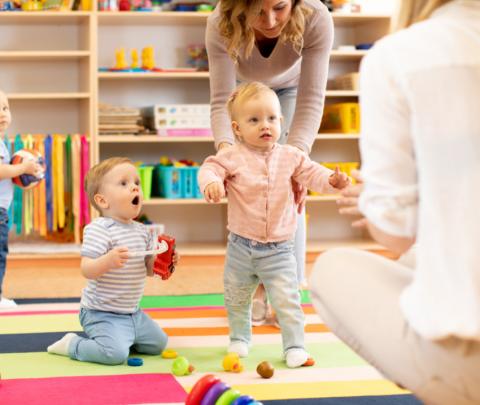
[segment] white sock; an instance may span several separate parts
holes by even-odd
[[[249,353],[249,349],[247,343],[240,341],[236,341],[229,344],[228,350],[227,348],[228,353],[236,353],[241,357],[247,357]]]
[[[53,343],[52,345],[48,346],[47,351],[49,353],[67,356],[69,355],[68,349],[71,341],[77,335],[73,333],[68,333],[59,340]]]
[[[309,355],[304,349],[294,348],[288,350],[285,355],[287,366],[290,368],[296,368],[300,367],[308,360],[309,356]]]

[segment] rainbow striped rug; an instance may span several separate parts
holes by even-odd
[[[15,310],[0,311],[0,403],[13,404],[157,404],[182,404],[188,391],[201,376],[211,372],[218,375],[224,382],[266,404],[340,405],[347,404],[409,405],[420,404],[413,396],[387,381],[334,336],[315,313],[306,293],[302,299],[307,322],[306,331],[307,348],[316,360],[315,366],[293,370],[286,368],[281,356],[281,337],[278,329],[272,326],[255,327],[252,349],[248,358],[244,360],[245,371],[239,374],[223,372],[222,361],[228,341],[228,327],[222,295],[206,295],[163,297],[145,297],[140,305],[169,334],[169,347],[190,360],[197,370],[190,376],[176,377],[171,374],[172,361],[157,356],[131,355],[144,358],[142,367],[131,367],[127,365],[109,366],[78,362],[65,357],[46,353],[46,347],[69,331],[82,333],[78,318],[78,299],[66,300],[26,300]],[[275,376],[267,380],[260,378],[255,372],[257,364],[264,360],[270,361],[275,367]]]

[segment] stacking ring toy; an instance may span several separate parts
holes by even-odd
[[[168,359],[172,359],[177,358],[178,354],[175,350],[171,349],[166,349],[161,353],[162,358]]]
[[[214,405],[231,405],[231,403],[241,395],[237,390],[233,389],[229,389],[223,393],[217,400]]]
[[[189,393],[186,399],[185,405],[200,405],[202,400],[204,396],[207,392],[212,386],[220,381],[219,377],[211,374],[207,374],[197,381]]]
[[[251,396],[245,395],[239,397],[232,402],[231,405],[248,405],[256,401],[252,397]]]
[[[140,358],[130,358],[127,360],[127,364],[130,366],[142,366],[143,364],[143,360]]]
[[[219,397],[226,391],[231,388],[228,385],[223,382],[220,381],[211,386],[201,401],[201,405],[215,405],[216,402]]]

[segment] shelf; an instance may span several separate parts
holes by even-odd
[[[150,23],[176,25],[204,25],[210,12],[174,12],[170,11],[152,12],[117,12],[101,11],[97,13],[99,22],[99,24],[113,25],[136,24],[146,24]]]
[[[178,199],[156,198],[152,198],[147,200],[144,200],[143,205],[146,206],[154,206],[177,205],[215,205],[207,202],[203,198],[183,199]],[[307,203],[312,203],[335,202],[339,197],[336,195],[327,195],[323,196],[307,196],[306,199]],[[228,200],[223,199],[219,204],[226,204]]]
[[[100,143],[197,143],[212,142],[214,141],[213,137],[191,136],[184,136],[180,137],[168,136],[146,135],[101,135],[97,138]],[[326,140],[358,140],[360,136],[359,134],[331,134],[324,133],[316,135],[315,140],[319,141]]]
[[[327,90],[325,94],[327,98],[328,97],[358,97],[359,95],[359,91],[353,90]]]
[[[331,60],[340,61],[359,61],[366,55],[368,51],[359,50],[345,51],[337,50],[333,50],[330,55],[331,59]]]
[[[37,24],[41,23],[46,25],[49,24],[70,23],[88,19],[92,13],[91,12],[77,11],[69,11],[64,12],[58,11],[46,11],[26,12],[23,11],[19,12],[0,12],[0,22],[5,23],[29,23],[33,22]]]
[[[90,56],[90,51],[0,51],[0,60],[34,60],[38,61],[49,60],[59,60],[78,59],[85,58]]]
[[[143,72],[98,72],[98,79],[115,80],[144,79],[209,79],[209,72]]]
[[[7,95],[10,100],[53,100],[82,99],[86,99],[90,97],[90,94],[85,92],[78,92],[74,93],[10,93]]]
[[[351,13],[340,13],[332,13],[333,20],[335,26],[350,26],[368,23],[377,23],[375,22],[390,23],[391,15],[387,14],[383,14],[357,13],[359,14]]]

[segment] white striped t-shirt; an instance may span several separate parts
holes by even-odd
[[[146,271],[145,257],[131,257],[122,268],[111,269],[95,280],[89,280],[82,293],[81,304],[83,308],[126,314],[133,313],[138,309],[138,305],[144,290]],[[85,227],[81,256],[95,259],[107,253],[115,247],[127,247],[130,252],[151,249],[153,244],[151,235],[143,224],[136,222],[126,224],[118,222],[110,218],[99,217]]]

